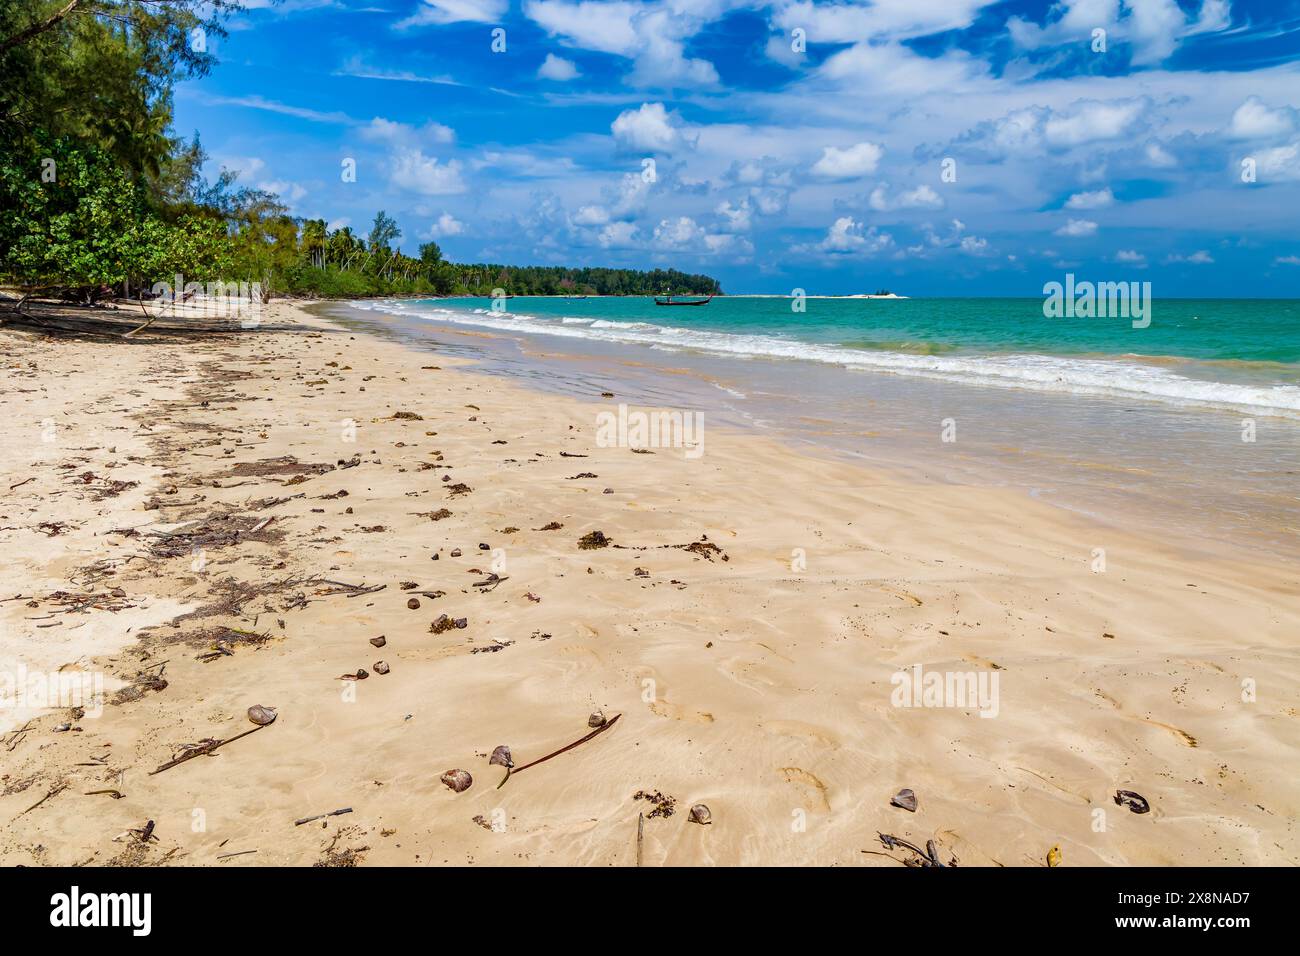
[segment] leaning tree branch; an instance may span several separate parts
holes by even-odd
[[[36,23],[24,30],[0,42],[0,55],[7,53],[10,49],[52,29],[68,16],[81,4],[82,0],[71,0],[66,6],[42,21]]]

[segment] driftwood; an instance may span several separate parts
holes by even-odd
[[[187,750],[180,756],[161,765],[153,771],[149,771],[149,775],[155,775],[198,756],[210,755],[220,747],[261,730],[267,725],[259,725],[224,740],[209,740]]]
[[[216,859],[220,860],[228,858],[251,854],[259,852],[256,848],[251,850],[239,851],[217,855]]]
[[[342,590],[329,593],[332,594],[345,593],[348,598],[377,592],[386,588],[386,584],[372,586],[358,585],[326,579],[315,578],[302,582],[308,584],[324,584],[333,586]]]
[[[643,842],[644,814],[642,811],[638,816],[637,836],[636,847],[636,866],[641,868],[643,856]]]
[[[18,815],[21,816],[37,808],[52,797],[60,793],[69,786],[66,782],[58,785],[50,789],[47,794],[34,804]]]
[[[943,868],[955,866],[956,858],[952,858],[948,864],[943,863],[939,856],[937,846],[933,839],[927,841],[925,850],[910,842],[889,834],[879,833],[878,835],[883,845],[888,849],[899,847],[909,850],[915,854],[919,859],[903,861],[905,865],[912,866]]]
[[[337,816],[353,812],[352,808],[348,807],[296,820],[294,826],[300,826],[312,822],[330,817]]]
[[[509,776],[513,776],[529,768],[545,762],[570,750],[594,738],[612,727],[622,715],[617,713],[603,725],[585,736],[549,754],[520,767],[514,768]]]
[[[144,304],[144,300],[139,300],[139,304],[142,312],[145,316],[146,320],[143,324],[138,326],[123,334],[122,338],[128,338],[133,336],[137,333],[146,329],[156,321],[158,315],[150,316]]]

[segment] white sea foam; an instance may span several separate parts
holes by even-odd
[[[1221,408],[1256,414],[1300,419],[1300,386],[1258,386],[1193,378],[1163,368],[1126,360],[1107,360],[1031,354],[965,355],[924,355],[810,343],[783,336],[729,333],[632,322],[562,319],[479,309],[471,311],[397,301],[354,302],[355,307],[447,323],[609,342],[636,343],[667,350],[689,349],[741,357],[814,361],[856,369],[938,379],[977,385],[1032,389],[1039,391],[1155,401],[1167,404]]]

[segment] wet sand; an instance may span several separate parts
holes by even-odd
[[[8,865],[527,864],[636,865],[639,814],[642,865],[763,864],[903,865],[911,852],[883,847],[878,833],[890,833],[966,865],[1042,865],[1055,844],[1065,865],[1296,863],[1300,600],[1293,563],[1215,559],[1033,501],[1010,489],[913,480],[810,454],[756,434],[709,427],[697,458],[680,448],[601,447],[598,415],[617,410],[621,396],[561,397],[457,369],[465,361],[350,331],[292,305],[273,306],[270,330],[160,344],[67,343],[0,329],[4,389],[0,524],[0,673],[100,675],[106,702],[100,707],[0,710],[0,862]],[[915,667],[998,692],[990,699],[900,707],[896,676]],[[520,767],[586,736],[595,710],[619,723],[566,753],[501,780],[488,755],[505,744]],[[253,703],[277,707],[275,723],[154,775],[189,746],[253,729],[244,713]],[[1136,815],[1112,800],[1117,788],[1142,793],[1152,810]],[[456,794],[438,779],[448,769],[468,770],[474,785]],[[918,795],[915,814],[888,802],[904,786]],[[687,821],[693,804],[710,807],[707,827]],[[584,550],[579,542],[599,530],[610,544]],[[346,808],[352,812],[297,826],[295,820]]]

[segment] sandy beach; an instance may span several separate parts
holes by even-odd
[[[1296,563],[1193,549],[1169,537],[1123,532],[1002,488],[919,483],[738,430],[707,429],[698,448],[639,448],[597,440],[602,414],[618,413],[618,394],[573,400],[464,370],[462,361],[354,332],[292,304],[275,303],[260,330],[179,338],[147,333],[127,342],[56,338],[0,326],[0,489],[0,672],[14,676],[0,716],[0,862],[5,865],[904,865],[914,854],[881,843],[887,833],[969,866],[1043,866],[1055,846],[1063,866],[1297,864],[1300,588]],[[40,707],[32,688],[66,679],[103,691],[78,706]],[[978,700],[899,694],[917,672],[984,691]],[[250,731],[249,706],[275,707],[275,722],[155,774],[192,746]],[[617,723],[554,759],[524,767],[590,734],[594,711]],[[518,769],[508,778],[488,757],[504,744]],[[1150,812],[1115,803],[1117,789],[1140,793]],[[473,786],[456,793],[439,776],[467,770]],[[903,787],[916,794],[915,812],[890,804]],[[689,820],[698,804],[709,807],[707,826]]]

